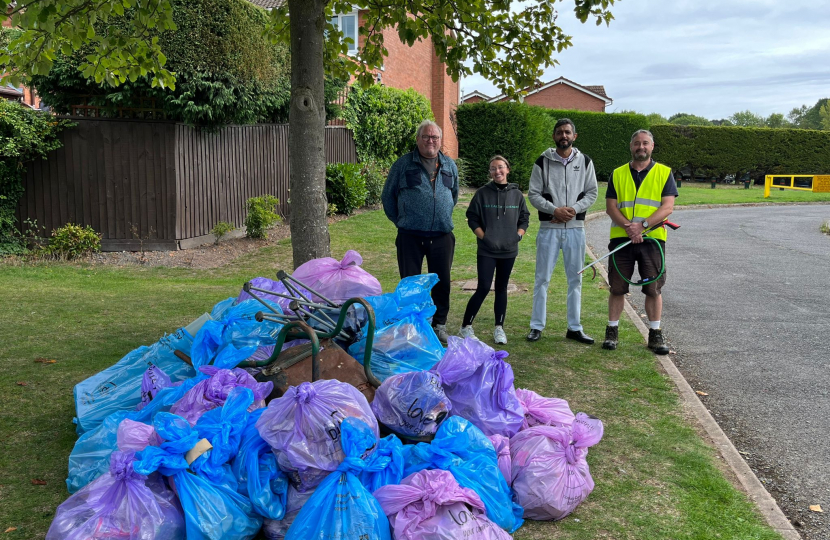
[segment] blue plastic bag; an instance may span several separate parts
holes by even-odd
[[[378,441],[374,430],[359,419],[348,417],[341,423],[341,444],[346,457],[336,470],[326,477],[300,511],[287,533],[285,540],[300,540],[330,538],[338,539],[391,540],[389,523],[379,503],[359,480],[358,476],[366,467],[364,456],[373,450]]]
[[[66,482],[69,492],[73,493],[109,470],[110,455],[117,447],[117,430],[122,420],[126,418],[135,421],[151,424],[156,413],[162,411],[166,412],[199,382],[207,378],[205,374],[198,372],[197,376],[186,380],[178,385],[161,389],[155,397],[140,410],[118,411],[111,414],[96,428],[84,434],[78,439],[69,457],[69,472]],[[231,346],[222,350],[216,357],[214,364],[218,369],[236,365],[240,356],[248,355],[252,349],[237,350]],[[198,370],[200,366],[197,362],[195,366]]]
[[[256,428],[256,423],[265,409],[258,409],[250,414],[242,436],[238,453],[232,463],[232,469],[238,483],[237,491],[249,498],[256,512],[266,518],[272,520],[282,520],[285,516],[289,483],[286,476],[278,467],[276,458],[273,453],[269,444],[262,439]]]
[[[81,435],[100,425],[104,418],[117,411],[134,409],[141,401],[141,386],[144,374],[148,368],[154,366],[160,368],[175,382],[195,376],[194,369],[173,354],[178,350],[190,356],[193,337],[183,327],[174,333],[163,337],[150,347],[142,346],[129,353],[112,366],[86,379],[75,386],[73,392],[76,410],[76,434]]]
[[[262,524],[262,518],[255,513],[249,500],[224,484],[210,481],[197,472],[202,466],[201,460],[209,460],[211,449],[199,456],[189,465],[184,456],[201,440],[198,434],[186,420],[173,414],[161,412],[156,415],[153,423],[156,431],[164,441],[159,447],[148,447],[137,455],[134,471],[146,475],[158,471],[169,479],[182,505],[188,540],[249,540],[257,534]]]
[[[256,313],[265,309],[261,303],[253,299],[248,299],[223,311],[220,319],[207,321],[200,329],[193,340],[192,352],[191,356],[194,364],[208,365],[225,346],[232,344],[238,349],[252,346],[256,348],[272,345],[277,341],[274,337],[283,325],[270,321],[256,322],[255,317]],[[268,302],[277,312],[282,313],[281,309],[277,303]]]
[[[373,492],[385,485],[400,483],[404,476],[404,463],[403,446],[400,440],[394,434],[380,439],[374,452],[366,458],[366,467],[360,475],[360,480],[369,491]]]
[[[428,370],[442,358],[444,349],[432,327],[430,321],[436,309],[429,292],[439,280],[437,274],[423,274],[405,278],[399,282],[395,292],[373,297],[365,298],[375,312],[376,327],[371,358],[373,373],[382,381],[395,374]],[[348,351],[358,362],[363,363],[366,343],[365,335],[360,334],[356,342],[349,347]]]
[[[422,443],[404,446],[405,476],[426,469],[442,469],[452,473],[459,485],[474,490],[485,504],[488,518],[511,534],[523,524],[523,508],[512,501],[512,492],[499,468],[497,455],[492,443],[483,432],[470,422],[460,417],[452,416],[441,424],[432,443]]]

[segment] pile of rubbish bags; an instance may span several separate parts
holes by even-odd
[[[402,279],[394,292],[382,294],[379,282],[361,267],[360,255],[350,250],[342,260],[318,259],[304,264],[292,275],[304,288],[260,277],[248,282],[267,295],[242,293],[219,303],[189,325],[133,351],[111,367],[78,384],[74,391],[78,440],[69,458],[68,499],[58,508],[46,540],[71,539],[197,540],[341,538],[374,539],[507,539],[527,520],[560,520],[572,512],[595,488],[585,457],[603,435],[602,421],[583,413],[573,414],[566,401],[515,388],[508,354],[473,338],[451,337],[445,350],[429,324],[435,309],[429,294],[438,279],[433,273]],[[292,293],[308,301],[336,305],[358,295],[374,309],[376,325],[370,365],[382,382],[371,403],[358,388],[334,379],[304,382],[271,399],[274,383],[258,381],[256,368],[239,366],[244,360],[271,358],[283,324],[256,316],[264,307],[277,314],[296,315],[290,309]],[[367,311],[353,305],[351,342],[342,344],[355,359],[363,363],[367,337]]]

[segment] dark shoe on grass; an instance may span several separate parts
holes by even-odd
[[[662,355],[667,355],[670,351],[669,347],[665,343],[661,329],[649,329],[648,346],[655,354]]]
[[[595,341],[594,339],[586,334],[581,330],[576,331],[568,329],[565,338],[574,340],[584,344],[592,345]]]
[[[618,340],[618,326],[607,326],[606,328],[604,341],[601,348],[608,350],[614,350],[617,348]]]
[[[541,330],[533,329],[532,328],[527,336],[527,340],[533,342],[537,341],[541,338],[542,332]]]

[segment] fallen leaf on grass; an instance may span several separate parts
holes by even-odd
[[[697,390],[696,393],[697,394],[701,396],[708,396],[709,394],[705,392]]]
[[[637,392],[638,390],[638,388],[633,388],[632,387],[631,392]]]
[[[47,485],[47,482],[43,480],[37,479],[32,479],[31,482],[34,485]]]
[[[809,509],[814,512],[823,513],[823,511],[820,505],[811,505],[810,504]]]
[[[4,532],[6,533],[11,532],[17,530],[17,528],[15,527],[8,527]]]
[[[16,382],[17,385],[22,386],[28,386],[28,383],[23,381],[18,381],[20,382]]]
[[[37,358],[33,361],[37,363],[48,364],[53,364],[57,362],[56,360],[52,359],[41,358]]]

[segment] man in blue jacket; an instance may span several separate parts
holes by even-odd
[[[442,144],[442,133],[440,127],[434,122],[425,119],[416,130],[416,148],[396,161],[390,170],[382,194],[382,200],[385,213],[398,229],[396,241],[398,266],[401,278],[421,274],[423,261],[426,257],[428,272],[438,274],[439,281],[430,293],[437,308],[432,323],[440,340],[445,344],[449,335],[446,328],[451,286],[450,273],[454,254],[455,240],[453,233],[452,211],[458,199],[458,171],[455,162],[440,151]]]

